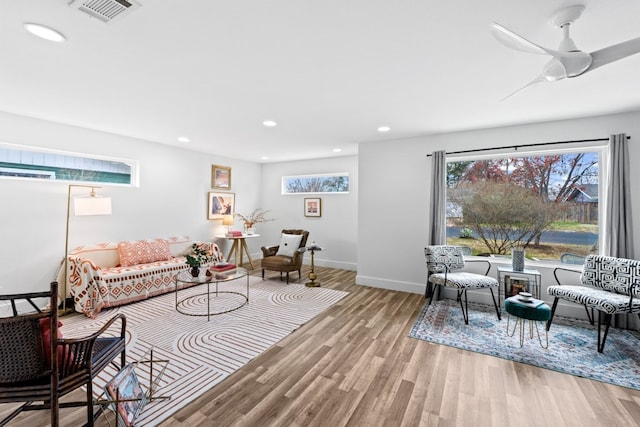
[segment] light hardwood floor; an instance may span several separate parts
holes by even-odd
[[[322,286],[351,292],[348,296],[312,320],[164,422],[162,426],[453,426],[640,426],[640,392],[475,353],[409,338],[408,333],[424,302],[423,296],[355,285],[355,272],[316,267]],[[82,409],[62,409],[61,425],[79,425],[85,420]],[[21,416],[15,426],[47,425],[47,413],[38,412]],[[108,425],[101,416],[97,426]],[[254,270],[251,275],[260,275],[260,270]],[[306,267],[301,282],[305,282]]]

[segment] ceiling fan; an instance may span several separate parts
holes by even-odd
[[[529,87],[541,82],[551,82],[576,77],[602,66],[640,52],[640,37],[636,38],[588,53],[578,49],[570,36],[569,31],[571,24],[580,17],[586,6],[582,5],[574,5],[559,9],[550,18],[550,23],[563,30],[563,38],[557,50],[549,49],[538,45],[530,41],[497,23],[491,23],[491,30],[495,38],[508,47],[526,52],[553,56],[551,60],[544,66],[541,74],[526,85],[502,99],[511,97]]]

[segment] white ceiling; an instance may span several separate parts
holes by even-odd
[[[283,161],[355,154],[359,143],[420,135],[621,112],[640,109],[640,54],[612,63],[577,78],[538,85],[500,103],[501,99],[536,77],[549,58],[508,49],[493,38],[488,27],[493,20],[543,46],[556,49],[562,33],[547,22],[557,7],[575,3],[555,0],[439,0],[136,0],[143,6],[107,25],[69,6],[67,0],[0,0],[0,110],[251,161]],[[640,0],[582,0],[587,8],[570,32],[579,48],[588,52],[640,36]],[[23,29],[24,22],[38,22],[55,28],[67,36],[66,43],[59,44],[38,39]],[[265,118],[279,122],[275,129],[261,126]],[[375,130],[385,124],[393,130],[383,135]],[[192,140],[187,144],[176,141],[183,134]]]

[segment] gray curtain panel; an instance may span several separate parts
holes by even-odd
[[[632,218],[631,205],[631,195],[629,173],[628,142],[625,134],[610,135],[609,150],[609,178],[608,183],[606,213],[607,219],[606,230],[604,230],[604,255],[633,259],[634,255],[633,248]],[[636,314],[623,315],[615,315],[614,325],[621,328],[640,329],[640,322]]]
[[[431,160],[432,166],[431,184],[430,215],[431,219],[430,230],[429,245],[438,245],[446,243],[446,155],[445,151],[437,151],[432,154]]]

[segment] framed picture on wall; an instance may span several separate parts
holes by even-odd
[[[321,217],[321,198],[304,198],[304,215],[307,217]]]
[[[231,168],[229,167],[217,165],[212,165],[212,180],[211,187],[214,189],[227,190],[231,190]]]
[[[208,219],[223,219],[224,215],[234,215],[235,209],[235,193],[213,192],[208,192]]]

